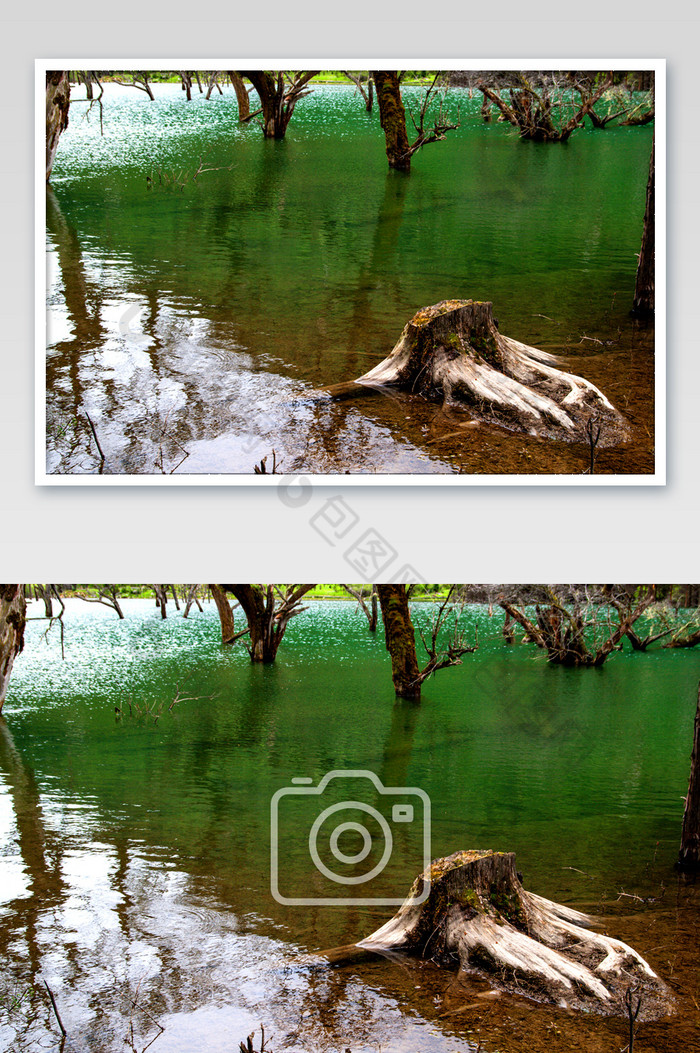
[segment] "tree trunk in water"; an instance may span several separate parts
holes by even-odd
[[[670,992],[644,959],[627,944],[587,929],[593,920],[580,912],[526,891],[515,870],[515,854],[487,851],[461,851],[435,861],[415,882],[396,916],[353,948],[329,952],[324,956],[337,963],[345,960],[342,951],[365,950],[383,952],[399,949],[452,969],[457,959],[459,969],[483,975],[499,988],[568,1008],[625,1016],[624,993],[633,984],[643,996],[641,1019],[652,1019],[667,1014],[671,1004]]]
[[[390,654],[392,663],[392,677],[397,697],[416,700],[421,698],[421,679],[416,655],[415,634],[408,603],[406,586],[395,584],[378,584],[376,587],[381,607],[385,630],[386,646]]]
[[[699,684],[698,701],[694,729],[694,736],[688,792],[686,798],[678,867],[683,870],[694,871],[700,871],[700,686]]]
[[[24,643],[24,632],[26,621],[26,602],[22,584],[5,584],[0,586],[0,713],[4,702],[15,658],[22,651]]]
[[[166,619],[167,615],[167,595],[166,586],[163,584],[158,585],[154,584],[155,599],[156,605],[160,610],[162,619]]]
[[[67,71],[46,71],[46,182],[49,182],[60,136],[68,125],[70,97],[70,87]]]
[[[249,96],[244,83],[241,77],[237,71],[228,71],[228,75],[234,88],[236,95],[238,108],[239,122],[244,122],[250,117],[250,105]]]
[[[255,585],[247,584],[235,584],[222,586],[233,594],[244,610],[250,632],[249,653],[252,661],[268,664],[274,662],[279,642],[272,632],[272,626],[274,603],[269,585],[265,593]]]
[[[602,442],[609,446],[627,435],[624,419],[598,388],[583,378],[557,369],[555,356],[500,334],[493,316],[491,303],[468,300],[447,300],[421,310],[408,322],[390,355],[356,382],[373,386],[396,386],[426,398],[467,403],[477,418],[531,433],[574,441],[587,441],[584,431],[585,423],[594,416],[596,424],[605,424]]]
[[[374,80],[379,108],[381,125],[385,135],[386,149],[389,167],[398,170],[409,172],[411,160],[410,146],[407,133],[405,111],[401,97],[398,77],[396,71],[372,71],[370,75]]]
[[[646,319],[653,317],[655,309],[655,166],[654,145],[652,145],[650,161],[641,249],[639,256],[632,313],[635,317]]]
[[[376,632],[378,623],[378,601],[377,588],[373,584],[370,602],[371,616],[369,620],[369,628],[371,632]]]
[[[234,619],[233,612],[224,589],[218,584],[209,584],[209,588],[211,592],[219,614],[221,626],[222,640],[222,644],[232,643],[235,636]]]
[[[284,139],[291,114],[285,110],[284,104],[285,84],[281,73],[276,77],[265,71],[240,71],[241,76],[246,76],[252,83],[259,97],[263,115],[263,133],[265,138]]]

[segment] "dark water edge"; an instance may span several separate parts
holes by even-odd
[[[383,639],[372,637],[353,605],[316,602],[291,624],[274,667],[254,669],[242,649],[221,649],[215,611],[162,621],[150,601],[129,600],[124,623],[109,611],[69,601],[64,662],[56,635],[43,642],[43,623],[30,623],[26,650],[17,662],[0,736],[0,945],[5,965],[2,994],[30,992],[19,1008],[0,1017],[0,1045],[21,1053],[56,1046],[56,1031],[40,981],[49,980],[74,1048],[117,1053],[133,1025],[139,1050],[164,1026],[153,1050],[232,1049],[263,1020],[274,1050],[430,1051],[528,1049],[621,1049],[626,1041],[623,1020],[573,1014],[511,998],[481,999],[488,986],[420,963],[383,961],[328,972],[308,969],[299,955],[352,942],[374,930],[393,910],[371,906],[294,908],[274,902],[269,886],[270,798],[299,774],[318,780],[330,769],[356,767],[375,771],[385,786],[422,786],[433,801],[433,855],[471,846],[515,850],[527,888],[599,916],[603,929],[633,945],[672,986],[679,1003],[674,1018],[640,1025],[638,1049],[693,1049],[698,1036],[700,896],[674,869],[687,776],[700,655],[692,651],[615,654],[601,670],[554,670],[525,647],[507,648],[500,639],[500,619],[481,607],[470,608],[469,619],[479,626],[480,650],[428,683],[421,707],[394,704]],[[405,891],[416,870],[416,834],[397,839],[381,888]],[[293,825],[284,840],[285,879],[303,889],[312,873],[305,841]],[[178,690],[192,698],[167,710]],[[431,605],[419,604],[415,620],[427,619]]]
[[[629,319],[643,214],[651,128],[582,129],[566,144],[523,144],[509,127],[480,121],[478,100],[455,88],[450,97],[462,106],[462,125],[449,138],[417,154],[410,177],[387,172],[380,128],[359,106],[351,88],[321,86],[298,106],[284,142],[265,142],[255,125],[238,126],[233,95],[183,104],[177,86],[158,85],[154,104],[111,84],[105,102],[105,137],[94,118],[74,120],[62,138],[48,202],[47,472],[61,474],[97,474],[101,460],[85,414],[93,420],[105,458],[102,474],[253,474],[253,466],[274,449],[282,471],[333,474],[582,474],[588,466],[587,444],[546,441],[485,425],[459,433],[470,412],[390,395],[335,404],[308,398],[315,389],[358,377],[387,354],[416,309],[449,297],[491,300],[503,334],[563,356],[566,368],[596,383],[629,420],[630,441],[607,449],[604,436],[594,470],[602,474],[648,474],[654,470],[654,337]],[[211,170],[192,180],[202,161]]]

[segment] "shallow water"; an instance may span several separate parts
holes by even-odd
[[[132,1035],[139,1051],[160,1032],[154,1051],[231,1050],[262,1021],[276,1050],[433,1051],[484,1049],[610,1049],[624,1046],[624,1023],[536,1006],[517,999],[479,1000],[489,986],[422,964],[379,960],[330,971],[310,969],[299,956],[354,942],[395,912],[391,905],[281,905],[270,892],[271,797],[301,775],[317,784],[328,771],[350,768],[373,771],[386,787],[421,788],[432,801],[432,856],[480,846],[515,851],[528,889],[602,916],[607,931],[633,944],[674,987],[682,1011],[669,1021],[643,1025],[645,1050],[689,1049],[698,1035],[700,895],[674,875],[700,665],[700,653],[655,651],[614,655],[601,671],[552,669],[527,647],[506,648],[484,608],[471,608],[469,620],[479,623],[479,650],[428,683],[421,707],[394,704],[384,640],[372,636],[352,603],[315,603],[291,623],[274,667],[254,668],[242,648],[222,649],[214,606],[185,620],[173,612],[165,623],[149,601],[125,601],[126,621],[105,609],[69,600],[63,661],[56,626],[44,641],[45,622],[31,622],[0,726],[0,940],[4,961],[2,1000],[20,995],[21,1005],[0,1013],[0,1047],[23,1053],[58,1045],[41,982],[45,977],[54,992],[74,1049],[116,1053]],[[310,795],[307,812],[278,810],[283,895],[328,893],[310,857],[308,834],[320,800]],[[372,896],[403,896],[419,868],[423,817],[416,808],[415,823],[392,822],[393,854],[371,885]],[[348,792],[329,786],[320,803],[406,800],[405,794],[376,798],[357,777]],[[417,606],[416,620],[428,618],[428,605]]]
[[[565,356],[566,367],[598,384],[631,422],[631,438],[621,446],[600,450],[596,471],[625,473],[653,471],[654,335],[629,320],[641,232],[652,129],[646,128],[584,129],[563,145],[522,144],[512,128],[479,119],[479,100],[453,89],[448,105],[462,108],[460,129],[415,155],[411,176],[388,172],[377,114],[368,118],[350,86],[319,86],[298,104],[284,142],[265,142],[256,124],[238,125],[234,92],[186,103],[177,85],[156,85],[154,103],[138,91],[110,84],[105,89],[103,137],[97,112],[76,101],[61,141],[47,200],[48,251],[47,472],[97,473],[101,462],[85,414],[94,422],[108,474],[253,473],[253,466],[274,449],[282,471],[325,473],[582,473],[589,464],[583,445],[546,441],[489,427],[458,433],[470,414],[411,399],[375,395],[346,403],[308,398],[317,388],[354,379],[386,356],[417,309],[446,298],[490,299],[502,333]]]

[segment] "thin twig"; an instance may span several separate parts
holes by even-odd
[[[50,998],[53,1009],[62,1034],[65,1038],[67,1034],[66,1030],[62,1022],[58,1009],[55,998],[46,980],[44,980],[45,985]]]

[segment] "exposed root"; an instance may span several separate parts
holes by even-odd
[[[500,334],[492,314],[492,304],[468,300],[447,300],[419,311],[405,327],[398,342],[388,357],[359,379],[356,383],[374,386],[397,386],[425,397],[467,403],[479,417],[532,433],[566,438],[572,441],[582,441],[584,425],[593,417],[606,424],[606,445],[625,436],[626,429],[623,417],[596,386],[582,377],[560,370],[556,356]]]
[[[633,985],[644,993],[644,1018],[649,1019],[669,1013],[672,1003],[670,992],[649,965],[633,948],[618,940],[591,930],[592,919],[580,912],[526,891],[517,877],[513,853],[461,852],[437,861],[417,879],[397,915],[357,946],[382,953],[398,948],[445,965],[452,965],[487,976],[496,986],[566,1007],[624,1016],[624,993]],[[425,881],[430,883],[429,896],[423,899]]]

